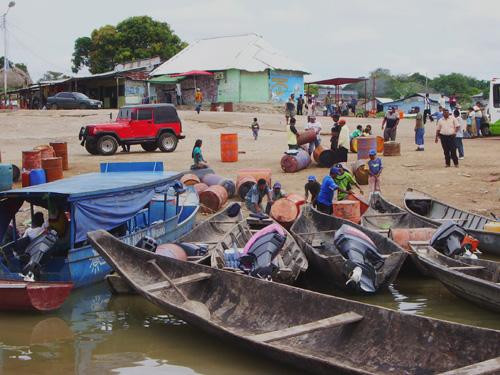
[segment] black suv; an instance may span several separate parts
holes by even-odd
[[[48,97],[46,105],[47,109],[100,109],[102,106],[102,102],[98,100],[91,99],[84,94],[77,92],[60,92],[53,96]]]

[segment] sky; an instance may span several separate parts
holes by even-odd
[[[262,36],[276,48],[306,67],[313,74],[305,81],[335,77],[363,77],[380,66],[399,74],[419,72],[430,77],[453,72],[458,72],[487,80],[500,74],[500,0],[421,0],[417,1],[397,0],[318,0],[312,1],[257,0],[249,1],[237,0],[183,1],[159,0],[16,0],[16,4],[7,14],[8,56],[11,61],[25,63],[33,79],[38,80],[47,69],[71,74],[71,59],[75,40],[82,36],[89,36],[93,30],[107,24],[113,25],[130,16],[146,15],[168,23],[177,35],[188,43],[202,38],[254,32]],[[6,9],[8,1],[0,0],[0,10]],[[0,45],[3,53],[3,39]]]

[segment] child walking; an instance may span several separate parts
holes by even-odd
[[[381,191],[380,186],[380,180],[381,180],[380,176],[383,168],[382,164],[382,160],[377,156],[376,150],[372,149],[369,152],[369,156],[370,160],[368,161],[369,173],[369,181],[370,191],[373,192],[377,191],[379,192]]]
[[[254,140],[257,140],[260,127],[258,123],[257,118],[254,118],[252,123],[251,126],[252,131],[254,138]]]

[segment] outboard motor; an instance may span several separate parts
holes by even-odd
[[[38,279],[40,275],[40,270],[42,263],[52,256],[54,251],[54,246],[58,239],[57,232],[51,229],[47,234],[39,236],[32,241],[27,247],[24,253],[23,257],[30,257],[27,263],[24,267],[22,272],[25,276],[31,273],[35,276],[35,279]]]
[[[181,242],[182,243],[177,243],[186,253],[188,257],[195,256],[203,256],[207,254],[208,250],[208,244],[197,244]]]
[[[376,271],[380,269],[384,264],[384,260],[371,239],[357,228],[343,224],[335,234],[334,239],[334,245],[346,260],[344,273],[349,279],[346,284],[354,283],[356,288],[363,292],[370,293],[375,293],[378,287]]]
[[[465,230],[449,219],[448,221],[446,221],[439,227],[431,238],[430,245],[437,250],[447,256],[452,257],[461,255],[464,253],[464,249],[462,247],[462,243],[466,235]]]
[[[156,240],[151,237],[147,236],[143,236],[136,244],[135,247],[137,247],[154,253],[156,251],[158,244]]]

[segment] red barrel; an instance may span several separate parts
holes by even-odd
[[[435,228],[391,228],[388,235],[390,239],[391,239],[403,248],[409,250],[410,249],[409,241],[429,241],[432,237],[436,230]]]
[[[340,218],[356,223],[360,222],[360,201],[345,200],[340,201],[333,201],[333,215]]]
[[[241,178],[240,178],[237,183],[236,188],[238,195],[242,200],[244,200],[248,192],[252,187],[257,182],[255,178],[251,176],[245,176]]]
[[[293,193],[286,195],[286,198],[290,200],[296,204],[296,205],[300,210],[300,206],[301,206],[306,203],[306,200],[304,196],[299,194]]]
[[[68,155],[68,151],[67,142],[52,142],[48,144],[53,148],[56,157],[62,157],[63,165],[63,170],[68,170],[69,168]]]
[[[303,132],[300,132],[297,137],[297,144],[300,145],[306,144],[312,142],[316,139],[317,136],[315,130],[311,129]]]
[[[233,133],[231,134],[220,134],[221,159],[222,162],[238,162],[238,134]]]
[[[233,112],[233,102],[226,102],[223,104],[224,112]]]
[[[208,189],[208,185],[207,185],[203,183],[198,183],[192,186],[194,187],[194,188],[198,195],[199,195],[204,191],[207,189]]]
[[[369,159],[369,151],[372,149],[377,150],[377,137],[373,136],[362,136],[356,138],[357,140],[357,156],[358,160],[361,159]]]
[[[204,175],[201,180],[201,182],[202,182],[208,185],[208,186],[219,185],[224,179],[223,177],[212,173],[210,173],[205,175]]]
[[[22,168],[26,170],[36,169],[40,169],[42,167],[41,160],[41,151],[39,150],[29,150],[25,151],[22,151]]]
[[[242,169],[238,171],[237,176],[237,185],[241,178],[250,176],[253,177],[257,182],[260,178],[265,179],[269,187],[271,186],[272,171],[268,168],[245,168],[247,169]]]
[[[51,158],[55,157],[55,153],[53,148],[51,146],[47,145],[41,145],[34,147],[34,150],[39,150],[41,153],[41,158],[43,159],[47,158]]]
[[[206,213],[214,213],[218,211],[226,202],[228,198],[227,192],[225,188],[219,185],[214,185],[209,187],[199,195],[200,200],[201,212]]]
[[[189,186],[191,186],[200,183],[200,179],[196,175],[192,174],[184,174],[180,180],[184,185]]]
[[[359,201],[360,203],[360,214],[363,215],[369,207],[369,203],[361,196],[355,193],[350,193],[352,194],[348,194],[347,198],[348,200]]]
[[[42,160],[42,167],[46,173],[46,181],[49,182],[64,178],[63,177],[63,166],[61,157],[53,157],[51,158],[47,158]]]
[[[294,173],[298,171],[306,168],[310,165],[311,161],[311,157],[307,152],[302,149],[298,149],[297,154],[293,155],[286,154],[282,157],[281,162],[281,167],[284,172],[289,173]]]
[[[168,244],[164,244],[158,245],[158,246],[155,251],[155,253],[166,257],[172,258],[183,261],[187,261],[187,255],[183,248],[180,246],[176,244],[170,243],[166,243]]]
[[[28,170],[23,170],[21,174],[22,186],[22,187],[26,187],[30,186],[30,171]]]
[[[282,225],[286,228],[290,228],[293,223],[299,214],[299,210],[297,206],[293,201],[286,198],[281,198],[273,203],[270,213],[271,217],[273,218]]]

